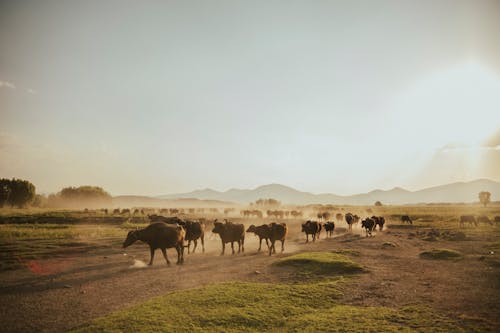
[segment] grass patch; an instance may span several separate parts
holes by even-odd
[[[383,248],[381,249],[386,249],[393,248],[397,247],[395,243],[391,242],[384,242],[381,247]]]
[[[420,257],[424,259],[439,260],[451,260],[464,258],[462,254],[456,251],[448,249],[436,249],[429,251],[425,251],[421,253],[420,252]]]
[[[343,255],[335,253],[321,252],[308,252],[306,253],[302,253],[286,257],[275,262],[274,265],[279,266],[285,266],[292,267],[297,275],[305,277],[310,277],[320,275],[340,275],[360,273],[364,271],[362,266],[350,260],[350,259]]]
[[[74,253],[79,251],[84,252],[99,247],[115,245],[121,242],[126,237],[127,230],[123,229],[116,225],[88,225],[33,223],[35,224],[0,224],[0,271],[20,268],[24,265],[21,263],[30,260],[48,258],[69,253]]]
[[[423,307],[407,307],[400,309],[393,309],[385,307],[361,307],[341,305],[337,303],[340,294],[335,282],[290,285],[231,282],[211,285],[201,288],[175,292],[155,298],[134,307],[116,312],[73,330],[72,333],[100,332],[240,332],[426,332],[430,329],[434,332],[463,332],[468,331],[444,315]]]

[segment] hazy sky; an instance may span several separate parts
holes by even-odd
[[[31,180],[41,192],[54,192],[68,185],[100,185],[113,194],[138,194],[157,195],[209,187],[220,190],[255,187],[267,183],[282,183],[305,191],[347,194],[399,186],[411,189],[484,177],[500,181],[500,1],[232,1],[0,1],[0,177],[17,177]]]

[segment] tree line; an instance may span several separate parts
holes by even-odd
[[[37,207],[69,208],[83,206],[94,207],[99,206],[106,207],[112,204],[112,196],[100,187],[93,186],[66,187],[57,193],[46,196],[40,194],[36,194],[36,186],[29,181],[15,178],[12,179],[0,178],[0,208],[5,207],[10,207],[21,208],[30,206]]]

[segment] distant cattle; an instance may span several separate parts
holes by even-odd
[[[350,213],[346,213],[348,214],[345,214],[345,220],[348,226],[348,230],[352,230],[352,225],[354,222],[354,215]]]
[[[334,222],[330,221],[324,224],[324,227],[327,237],[331,237],[335,228],[335,226]]]
[[[130,209],[122,209],[121,212],[121,214],[130,214]]]
[[[139,214],[139,209],[134,209],[133,214],[135,215]]]
[[[343,216],[341,213],[337,213],[335,216],[335,217],[337,221],[338,222],[342,222],[344,217]]]
[[[190,251],[190,247],[192,240],[194,243],[193,252],[194,254],[197,247],[198,239],[200,239],[202,246],[202,252],[205,252],[204,244],[204,240],[205,224],[199,221],[186,221],[182,221],[178,223],[185,229],[186,233],[185,240],[189,241],[187,246],[189,255]]]
[[[362,228],[364,228],[366,232],[366,236],[372,236],[372,232],[375,226],[375,222],[374,220],[370,218],[365,218],[361,223]]]
[[[183,255],[184,251],[183,241],[184,243],[185,231],[181,226],[168,225],[160,222],[151,224],[144,229],[132,231],[129,232],[126,239],[123,244],[123,249],[131,245],[138,240],[145,242],[150,246],[150,260],[149,265],[153,265],[154,254],[155,250],[159,248],[162,252],[167,264],[170,265],[166,250],[169,248],[175,248],[178,255],[177,260],[177,264],[182,264],[184,261]]]
[[[305,232],[306,236],[306,244],[308,241],[309,235],[312,235],[312,239],[314,243],[317,235],[320,230],[320,223],[319,223],[316,221],[307,221],[303,224],[302,225],[302,232]]]
[[[259,251],[260,253],[261,249],[262,240],[265,240],[267,246],[269,251],[269,245],[268,241],[270,238],[271,234],[271,230],[268,224],[264,224],[259,226],[251,225],[246,231],[246,232],[250,232],[255,234],[255,235],[259,237],[259,244],[258,253]]]
[[[412,224],[412,222],[411,218],[407,215],[402,215],[401,218],[401,222],[403,223],[407,223]]]
[[[244,252],[244,248],[245,230],[243,224],[235,224],[231,222],[222,223],[215,221],[213,231],[211,232],[219,234],[222,244],[222,250],[221,255],[224,255],[225,249],[225,243],[231,243],[232,254],[236,253],[235,252],[234,247],[234,242],[238,242],[238,253]]]
[[[385,223],[385,218],[381,216],[372,216],[371,219],[374,220],[375,224],[373,231],[374,230],[375,230],[377,226],[379,227],[379,231],[382,231]]]
[[[148,215],[149,220],[152,222],[163,222],[169,224],[183,224],[184,222],[183,220],[175,216],[171,217],[167,217],[159,215],[151,214],[153,215]]]
[[[466,223],[467,223],[472,226],[473,224],[476,226],[478,225],[478,221],[476,219],[473,215],[463,215],[461,216],[460,217],[460,222],[459,222],[461,227],[465,227]]]
[[[113,210],[113,214],[120,214],[120,209],[118,208]]]
[[[483,223],[492,225],[494,223],[486,216],[479,216],[477,219],[478,224],[481,223]]]

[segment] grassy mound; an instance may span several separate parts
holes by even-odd
[[[423,251],[425,252],[420,253],[420,257],[424,259],[441,260],[447,260],[460,259],[463,257],[462,254],[456,251],[448,249],[433,249],[435,250],[427,251]]]
[[[382,249],[386,249],[398,247],[397,246],[395,243],[391,242],[385,242],[381,245]]]
[[[394,309],[383,307],[360,307],[340,305],[336,303],[339,295],[334,282],[296,285],[250,283],[234,282],[210,285],[202,288],[174,292],[148,301],[137,306],[117,312],[96,320],[90,324],[77,328],[73,332],[218,332],[377,332],[402,332],[427,331],[432,327],[432,332],[464,331],[448,318],[426,308],[415,307],[399,309]]]
[[[363,272],[363,267],[341,254],[325,252],[309,252],[307,253],[302,253],[290,256],[279,260],[273,264],[277,266],[284,266],[293,267],[296,273],[301,276],[324,275],[338,275],[353,274]]]

